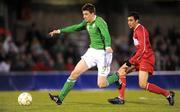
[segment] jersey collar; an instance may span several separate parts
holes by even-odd
[[[139,24],[134,28],[134,32],[138,27],[139,25],[140,27],[140,24]]]
[[[95,18],[94,16],[93,20],[94,22],[97,16],[95,14]]]
[[[95,21],[97,16],[95,15],[92,22],[90,23],[93,23]]]

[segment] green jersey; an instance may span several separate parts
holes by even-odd
[[[60,30],[62,33],[66,33],[75,31],[79,31],[82,30],[87,29],[88,33],[89,33],[90,41],[90,46],[91,48],[100,49],[105,49],[107,47],[111,47],[111,40],[110,35],[108,29],[108,27],[106,23],[101,17],[97,16],[96,16],[95,20],[91,23],[89,23],[84,20],[79,24],[74,25],[70,26],[60,29]]]

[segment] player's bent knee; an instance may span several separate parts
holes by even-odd
[[[105,88],[106,86],[106,84],[104,83],[98,83],[98,87],[101,88]]]
[[[146,83],[139,83],[140,88],[145,89],[146,87]]]

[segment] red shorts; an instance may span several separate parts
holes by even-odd
[[[136,65],[136,70],[139,71],[139,70],[149,72],[150,75],[152,75],[154,70],[155,59],[154,56],[151,56],[151,57],[147,59],[143,59],[142,57],[141,61]]]

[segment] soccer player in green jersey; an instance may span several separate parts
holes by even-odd
[[[113,51],[111,47],[111,39],[106,22],[100,17],[96,15],[95,6],[89,3],[86,3],[82,8],[82,12],[84,20],[79,24],[74,25],[70,26],[60,29],[54,30],[48,34],[52,37],[56,34],[71,32],[76,31],[84,30],[86,29],[88,31],[90,40],[90,44],[88,49],[85,54],[81,57],[81,59],[77,64],[74,69],[71,73],[60,92],[59,95],[53,95],[49,93],[50,98],[54,101],[59,105],[62,104],[62,103],[64,99],[73,87],[78,77],[83,73],[89,69],[95,66],[97,66],[98,70],[98,73],[97,84],[99,88],[104,88],[111,84],[115,82],[119,82],[119,78],[117,74],[112,74],[114,75],[108,76],[108,75],[110,71],[110,66],[112,59],[112,55]]]

